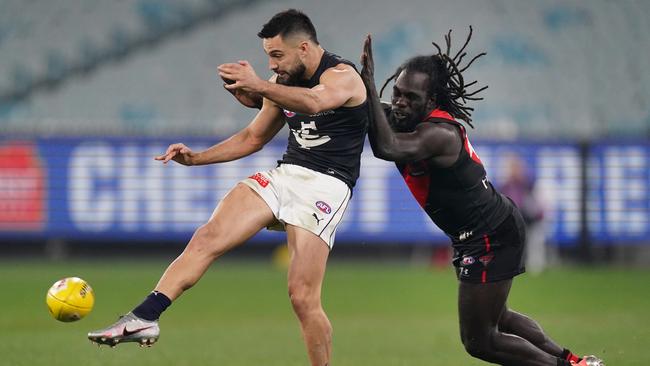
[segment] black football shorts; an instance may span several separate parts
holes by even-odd
[[[457,276],[460,281],[472,283],[486,283],[499,281],[512,278],[525,272],[524,261],[524,252],[526,237],[526,230],[523,218],[518,209],[514,208],[513,213],[504,220],[493,233],[480,236],[467,243],[458,243],[454,245],[453,264],[456,270]]]

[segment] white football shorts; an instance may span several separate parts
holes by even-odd
[[[334,242],[336,230],[345,212],[351,197],[351,190],[344,182],[336,178],[301,166],[290,164],[284,164],[265,172],[259,172],[241,181],[253,189],[268,205],[278,221],[277,225],[270,226],[266,229],[284,231],[286,224],[297,226],[315,234],[324,240],[331,250]]]

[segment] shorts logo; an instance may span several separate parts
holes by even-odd
[[[295,116],[296,114],[295,112],[289,111],[285,109],[283,109],[283,111],[286,117],[290,118]]]
[[[473,235],[473,231],[469,230],[471,231],[464,231],[460,233],[459,238],[460,241],[463,241],[469,238]]]
[[[487,266],[494,258],[494,254],[490,253],[487,254],[482,256],[477,259],[485,266]]]
[[[257,173],[253,175],[248,178],[255,180],[256,181],[264,188],[269,184],[269,182],[268,178],[267,178],[260,173]]]
[[[331,207],[326,203],[322,201],[317,201],[316,204],[315,204],[318,209],[324,213],[329,214],[331,213]]]
[[[318,217],[316,213],[312,213],[312,215],[315,219],[317,223],[318,226],[320,222],[321,221],[324,219]]]
[[[464,256],[466,257],[463,257],[461,262],[463,266],[471,265],[471,264],[475,263],[475,259],[474,258],[469,256]]]

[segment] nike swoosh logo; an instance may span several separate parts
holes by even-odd
[[[154,326],[149,326],[140,328],[130,331],[128,330],[126,326],[125,326],[123,330],[123,334],[122,334],[124,337],[132,335],[139,332],[153,327]]]

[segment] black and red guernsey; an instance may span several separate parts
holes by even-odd
[[[433,166],[426,160],[407,163],[395,163],[414,197],[436,225],[450,237],[454,246],[485,241],[513,211],[513,206],[510,200],[496,191],[488,179],[483,164],[471,145],[464,127],[447,112],[436,109],[421,123],[446,123],[454,125],[460,130],[463,146],[455,163],[451,167],[441,168]]]

